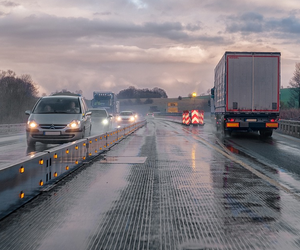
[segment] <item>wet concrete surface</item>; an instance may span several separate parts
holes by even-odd
[[[51,190],[42,194],[0,222],[0,249],[149,249],[300,249],[300,215],[299,211],[300,200],[292,189],[287,189],[275,184],[281,182],[280,171],[276,171],[276,162],[272,165],[261,156],[255,164],[247,153],[239,154],[238,146],[232,144],[222,147],[218,143],[222,138],[215,137],[211,126],[195,127],[187,127],[164,121],[153,119],[144,127],[112,148],[106,155],[99,158],[67,177]],[[256,168],[277,183],[272,183],[268,178],[260,177],[255,173]],[[294,187],[298,185],[298,178],[293,178]]]

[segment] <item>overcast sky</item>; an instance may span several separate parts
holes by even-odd
[[[235,0],[16,0],[0,1],[0,70],[13,70],[18,75],[29,74],[39,87],[39,95],[48,94],[64,88],[72,91],[81,90],[86,98],[92,98],[92,91],[113,91],[117,93],[121,90],[132,86],[139,88],[151,88],[158,87],[164,89],[169,97],[186,96],[194,91],[198,94],[205,93],[213,86],[214,68],[225,51],[268,51],[281,52],[282,58],[281,76],[282,86],[287,87],[295,69],[295,63],[300,61],[300,0],[251,0],[247,1]]]

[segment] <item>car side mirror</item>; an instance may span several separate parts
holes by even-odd
[[[30,115],[31,113],[31,111],[30,110],[26,110],[25,113],[26,115]]]
[[[84,115],[89,116],[93,113],[90,111],[89,111]]]

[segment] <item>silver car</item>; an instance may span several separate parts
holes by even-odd
[[[83,138],[91,134],[91,113],[88,109],[84,100],[81,96],[75,95],[55,95],[51,96],[46,96],[39,99],[31,111],[24,112],[29,116],[26,128],[27,144],[29,146],[34,146],[36,142],[48,143],[53,144],[58,144],[72,141]]]

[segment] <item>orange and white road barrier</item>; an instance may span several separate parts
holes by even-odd
[[[199,114],[198,110],[191,110],[192,120],[192,124],[194,125],[198,125],[199,123]]]
[[[185,119],[186,115],[185,112],[187,111],[183,111],[182,116],[182,124],[186,125],[185,124]]]
[[[204,112],[202,109],[199,113],[199,125],[204,125]]]
[[[191,120],[190,115],[188,110],[185,114],[185,125],[189,126],[191,122]]]

